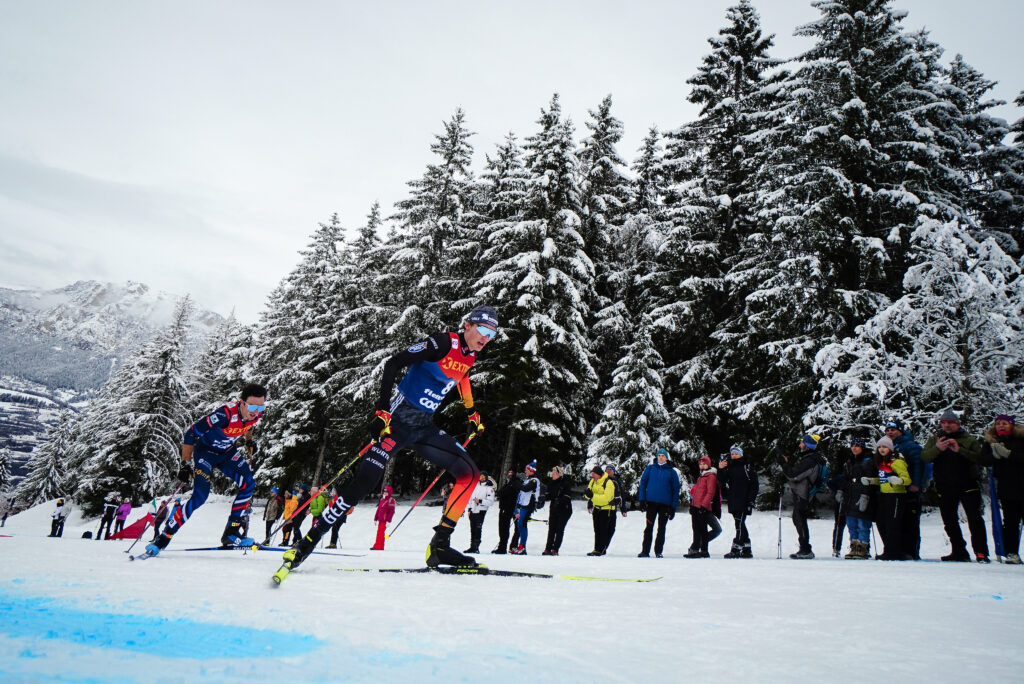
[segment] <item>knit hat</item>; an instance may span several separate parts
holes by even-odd
[[[862,437],[853,437],[850,441],[850,446],[852,447],[856,446],[866,450],[866,440]]]
[[[956,413],[950,409],[946,409],[938,418],[939,422],[947,421],[951,421],[959,424],[960,420]]]
[[[489,477],[489,475],[488,471],[482,470],[480,471],[480,475],[485,477]]]
[[[536,472],[537,470],[537,463],[535,459],[528,464],[524,468],[529,471]]]
[[[271,490],[272,495],[273,494],[277,494],[279,490],[275,487],[274,486]]]
[[[742,448],[738,445],[734,445],[730,447],[730,454],[733,453],[738,453],[742,457],[744,453]]]
[[[607,471],[611,471],[613,473],[617,473],[617,470],[615,465],[611,464],[607,464],[605,467],[606,472]]]
[[[711,462],[711,461],[710,457],[705,455],[706,456],[701,456],[699,460],[699,465],[707,464],[710,468]]]
[[[803,444],[810,450],[815,450],[817,447],[821,439],[821,436],[816,434],[805,434],[802,440]]]
[[[1008,422],[1012,425],[1015,425],[1015,416],[1004,414],[998,414],[994,419],[994,421],[1004,420]]]
[[[895,449],[894,443],[892,441],[889,437],[885,436],[878,440],[876,444],[876,449],[882,447],[886,447],[891,451]]]
[[[663,455],[667,458],[671,457],[670,456],[668,450],[664,448],[659,448],[656,452],[656,457]]]
[[[891,419],[885,423],[884,428],[886,429],[893,428],[900,431],[902,433],[906,433],[905,425],[902,421],[895,419]]]
[[[599,476],[603,476],[604,474],[604,470],[599,466],[594,466],[592,469],[591,473]]]
[[[488,306],[479,306],[472,311],[467,318],[467,322],[485,326],[497,330],[499,325],[497,315],[494,309]]]

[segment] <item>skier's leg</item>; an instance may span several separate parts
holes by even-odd
[[[460,444],[440,429],[434,429],[416,441],[412,446],[421,457],[447,470],[456,480],[445,504],[439,524],[434,528],[435,534],[427,548],[427,565],[433,567],[439,564],[462,566],[476,566],[475,559],[451,549],[450,540],[451,534],[469,502],[472,493],[479,479],[479,469]],[[519,542],[524,545],[525,540]]]
[[[247,462],[240,454],[233,459],[217,466],[219,470],[236,483],[239,488],[232,506],[229,516],[221,541],[223,545],[250,545],[255,542],[249,538],[243,536],[239,528],[243,522],[243,513],[247,509],[255,488],[254,478]]]
[[[160,537],[146,548],[155,547],[158,552],[167,546],[173,536],[208,498],[211,482],[212,466],[208,460],[196,457],[195,462],[195,474],[191,496],[184,504],[177,504],[169,516]]]

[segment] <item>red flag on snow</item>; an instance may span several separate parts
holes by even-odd
[[[138,520],[132,524],[126,527],[121,531],[110,536],[110,539],[136,539],[140,538],[144,530],[151,524],[154,519],[152,515],[147,512],[146,516]]]

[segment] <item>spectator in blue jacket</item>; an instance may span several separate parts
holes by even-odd
[[[920,560],[920,520],[923,495],[932,477],[933,464],[924,462],[921,457],[923,446],[915,441],[912,434],[900,420],[887,421],[884,427],[886,436],[893,442],[895,451],[903,457],[907,464],[912,484],[908,488],[905,497],[906,506],[901,534],[904,553],[915,560]]]
[[[662,559],[665,539],[666,522],[674,517],[679,502],[680,482],[678,474],[673,466],[669,462],[669,453],[665,448],[659,448],[656,453],[655,461],[646,467],[642,475],[639,487],[638,498],[641,510],[645,511],[646,521],[641,552],[637,556],[645,558],[650,556],[653,529],[656,521],[659,526],[654,541],[655,556]]]

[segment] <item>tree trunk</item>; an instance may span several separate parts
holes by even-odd
[[[499,481],[499,488],[507,482],[507,472],[512,469],[512,465],[516,434],[516,428],[510,428],[504,455],[502,461],[502,466]]]
[[[315,468],[312,486],[317,487],[323,484],[320,479],[323,468],[325,454],[327,446],[328,436],[328,429],[323,429],[321,435],[321,442],[318,451],[316,467]]]

